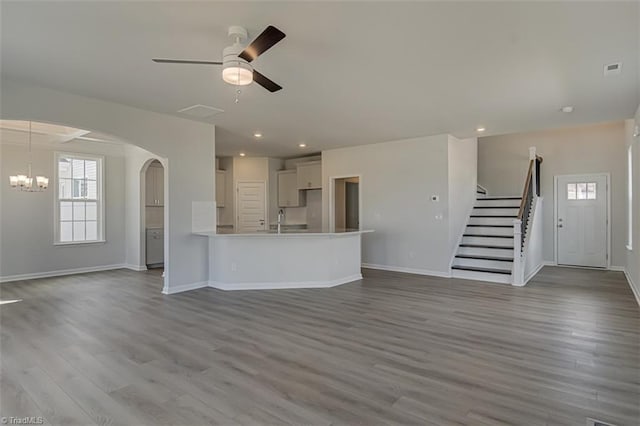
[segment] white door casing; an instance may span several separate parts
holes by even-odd
[[[609,211],[608,174],[594,174],[590,175],[556,176],[555,201],[555,211],[556,257],[558,265],[606,268],[609,262],[609,226],[608,221]]]
[[[254,232],[266,230],[268,226],[266,222],[267,206],[266,185],[266,181],[242,181],[237,183],[237,206],[236,229],[240,232]]]

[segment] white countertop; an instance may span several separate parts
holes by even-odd
[[[274,237],[278,238],[287,237],[320,237],[351,236],[374,232],[374,230],[361,230],[341,229],[333,231],[329,231],[318,229],[293,229],[289,230],[282,230],[279,234],[276,230],[253,232],[240,232],[233,230],[229,232],[224,232],[218,233],[213,231],[199,232],[193,232],[196,235],[219,238],[232,237],[250,237],[265,238]]]

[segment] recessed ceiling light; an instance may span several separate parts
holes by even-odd
[[[254,137],[259,138],[261,138],[263,136],[262,133],[256,132],[255,134],[254,132]]]
[[[239,154],[242,158],[243,157],[246,155],[244,152],[240,152]]]
[[[305,148],[307,145],[305,143],[301,143],[297,145],[299,146],[297,147],[301,148]]]
[[[565,106],[561,108],[561,111],[565,113],[569,113],[573,112],[574,108],[573,106]]]
[[[478,132],[484,132],[486,129],[483,127],[479,127],[475,130]]]

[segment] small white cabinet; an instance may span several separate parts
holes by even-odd
[[[301,190],[314,189],[322,189],[322,170],[320,161],[313,161],[315,162],[301,163],[297,165],[297,188]]]
[[[306,197],[304,192],[301,193],[298,189],[297,170],[284,170],[278,172],[278,207],[300,207],[306,205]]]
[[[216,170],[216,190],[215,195],[216,205],[219,209],[225,207],[225,199],[226,177],[226,172],[222,170]]]
[[[164,168],[159,164],[153,163],[148,168],[146,174],[145,193],[146,206],[164,206]]]
[[[150,228],[146,230],[146,264],[150,266],[161,266],[164,262],[164,230],[159,228]]]

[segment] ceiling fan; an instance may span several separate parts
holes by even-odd
[[[223,65],[222,76],[223,80],[228,83],[234,85],[247,85],[254,81],[271,92],[276,92],[282,89],[282,87],[254,69],[250,63],[263,53],[272,47],[285,37],[285,34],[274,26],[268,26],[252,43],[245,47],[240,43],[248,37],[246,29],[238,26],[230,26],[228,32],[229,37],[235,39],[234,44],[224,49],[222,62],[214,61],[190,60],[164,59],[151,59],[157,63],[190,64],[213,65]]]

